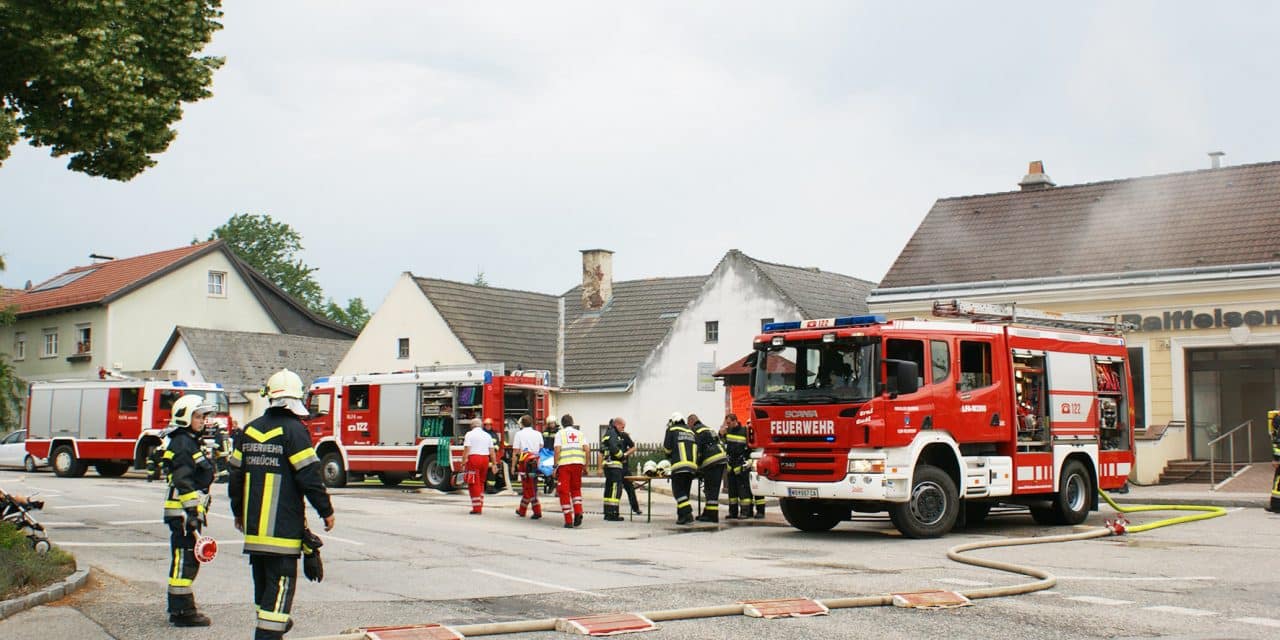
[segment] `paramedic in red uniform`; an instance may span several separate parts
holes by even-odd
[[[516,513],[520,517],[525,517],[528,509],[531,505],[533,512],[532,519],[540,519],[542,515],[541,506],[537,496],[537,469],[543,441],[540,433],[533,428],[533,419],[527,415],[523,415],[519,418],[520,430],[515,434],[512,445],[515,467],[521,480],[522,492],[522,499]]]
[[[565,522],[565,529],[580,526],[583,520],[583,502],[581,490],[581,482],[586,463],[588,452],[587,446],[571,415],[565,414],[561,419],[561,429],[557,432],[554,449],[557,472],[557,489]]]
[[[484,499],[484,490],[488,472],[494,465],[494,454],[495,450],[493,441],[489,434],[482,429],[482,422],[478,419],[471,419],[471,429],[465,434],[464,443],[465,479],[471,499],[471,514],[481,515]]]

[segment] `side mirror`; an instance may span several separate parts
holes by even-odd
[[[892,396],[914,393],[920,388],[918,378],[919,372],[917,362],[901,360],[886,359],[887,379],[887,391]]]
[[[748,379],[748,391],[750,396],[754,397],[754,391],[756,384],[757,376],[756,367],[760,353],[759,351],[754,351],[748,355],[744,361],[744,365],[749,368]]]

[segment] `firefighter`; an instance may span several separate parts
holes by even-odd
[[[198,573],[199,565],[194,552],[196,540],[205,523],[208,491],[216,476],[214,465],[202,449],[201,436],[204,429],[204,416],[215,408],[204,404],[203,396],[191,394],[180,397],[172,405],[170,425],[161,448],[159,471],[168,484],[163,518],[170,530],[170,564],[168,576],[168,611],[170,624],[180,627],[201,627],[210,625],[210,618],[198,612],[194,599],[192,585]]]
[[[581,526],[583,519],[583,506],[581,490],[581,482],[588,454],[588,448],[580,432],[575,426],[571,415],[565,414],[560,421],[561,427],[557,433],[554,447],[557,482],[557,490],[565,520],[564,528],[571,528]]]
[[[494,420],[491,418],[484,418],[482,423],[484,431],[490,438],[493,442],[494,454],[494,464],[490,467],[485,479],[485,493],[490,494],[495,494],[499,490],[498,481],[500,475],[502,442],[501,438],[494,427]]]
[[[694,432],[698,449],[699,471],[703,480],[704,502],[704,510],[697,518],[698,522],[719,522],[719,497],[727,465],[727,458],[717,431],[705,424],[694,414],[688,414],[688,425]]]
[[[728,460],[728,473],[726,482],[729,502],[729,519],[748,519],[752,517],[754,503],[749,483],[749,472],[748,463],[751,450],[747,442],[747,431],[735,414],[731,413],[725,416],[720,432],[724,444]]]
[[[694,520],[690,499],[690,493],[697,466],[697,450],[695,433],[687,426],[683,415],[677,412],[670,415],[664,440],[664,450],[671,464],[669,469],[672,491],[677,507],[677,525],[691,524]]]
[[[271,402],[264,415],[250,422],[235,438],[230,463],[229,495],[236,528],[245,534],[243,549],[248,554],[253,578],[257,618],[255,640],[275,640],[283,637],[293,624],[290,613],[295,592],[299,555],[305,552],[303,538],[314,536],[307,529],[304,496],[323,521],[325,532],[333,529],[335,522],[334,511],[319,472],[320,465],[306,428],[299,418],[309,415],[302,402],[303,384],[297,373],[284,369],[269,377],[264,394]],[[306,572],[308,579],[318,579],[309,564]]]
[[[481,515],[484,501],[484,491],[489,471],[495,466],[495,452],[494,441],[488,433],[483,430],[480,419],[472,418],[471,428],[464,437],[465,479],[471,500],[471,514]]]
[[[1269,421],[1268,426],[1272,440],[1273,464],[1275,469],[1268,510],[1273,513],[1280,513],[1280,410],[1268,412]]]
[[[605,480],[603,501],[604,521],[623,521],[623,517],[619,514],[623,480],[625,473],[625,455],[626,449],[617,426],[619,422],[626,423],[622,418],[615,418],[610,420],[609,425],[601,441],[603,471]]]
[[[519,517],[525,517],[528,509],[532,507],[532,521],[542,518],[541,506],[537,494],[537,470],[543,441],[541,434],[533,428],[532,417],[523,414],[519,419],[520,429],[515,435],[512,444],[517,473],[521,480],[522,498],[520,505],[516,512]]]
[[[618,417],[613,424],[617,430],[624,449],[623,456],[623,467],[624,479],[622,486],[628,496],[632,515],[644,515],[640,509],[635,487],[630,481],[624,480],[628,476],[633,475],[634,471],[631,461],[631,456],[636,452],[636,445],[626,430],[626,421]]]

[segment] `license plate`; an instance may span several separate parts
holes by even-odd
[[[788,496],[795,498],[818,498],[818,490],[815,488],[802,488],[790,487],[788,490]]]

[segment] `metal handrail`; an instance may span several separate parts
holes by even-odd
[[[1252,418],[1208,442],[1210,462],[1210,480],[1211,490],[1217,490],[1216,473],[1216,446],[1221,440],[1229,439],[1230,461],[1230,476],[1238,474],[1235,468],[1235,434],[1242,429],[1246,429],[1248,445],[1248,455],[1252,457]]]

